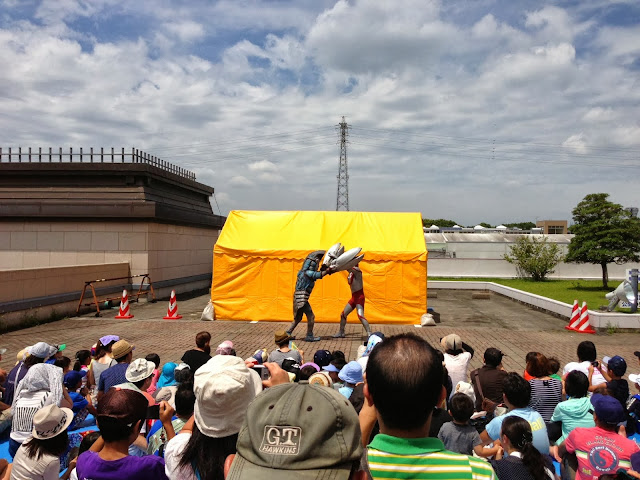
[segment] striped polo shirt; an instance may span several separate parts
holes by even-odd
[[[438,438],[401,438],[378,434],[368,447],[367,457],[371,475],[374,480],[385,479],[422,479],[455,480],[493,480],[497,478],[490,464],[482,459],[456,453],[446,450],[443,443]]]

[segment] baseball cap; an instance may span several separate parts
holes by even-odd
[[[462,341],[459,335],[455,334],[449,334],[441,339],[441,346],[446,350],[460,350],[462,347]]]
[[[629,381],[633,382],[632,383],[640,385],[640,374],[630,374],[629,377]]]
[[[122,339],[113,344],[111,353],[113,358],[117,360],[125,356],[135,349],[135,346],[123,339]]]
[[[67,346],[67,345],[63,343],[64,344],[60,344],[56,345],[58,353],[59,352],[61,352],[65,350]]]
[[[607,365],[608,369],[616,375],[621,376],[625,374],[627,367],[626,361],[620,356],[616,355],[609,360]]]
[[[345,382],[353,384],[357,384],[362,382],[363,378],[362,367],[358,362],[354,361],[350,361],[339,371],[338,377]]]
[[[303,478],[330,478],[338,480],[347,480],[355,463],[359,462],[362,452],[360,428],[357,414],[349,402],[335,390],[321,386],[304,383],[278,385],[263,392],[250,404],[237,440],[237,451],[226,480],[266,478],[277,478],[281,480],[299,480]]]
[[[34,345],[26,348],[26,352],[30,355],[38,358],[42,358],[46,359],[55,355],[58,350],[58,348],[50,345],[44,342],[39,342]]]
[[[67,372],[64,376],[64,385],[70,389],[76,387],[79,381],[86,376],[87,372],[83,371],[72,371]]]
[[[194,410],[195,422],[199,430],[206,436],[216,438],[224,437],[238,433],[246,414],[248,405],[262,389],[262,383],[258,374],[246,366],[242,358],[228,355],[217,355],[196,371],[194,378],[194,391],[196,398]]]
[[[325,366],[329,364],[333,358],[331,352],[327,350],[319,350],[315,352],[313,362],[321,367]]]
[[[633,352],[636,357],[640,358],[640,351],[635,351]]]
[[[612,425],[616,425],[624,420],[624,411],[619,401],[614,397],[608,395],[594,394],[591,398],[591,402],[594,407],[595,414],[597,415],[598,419],[607,424]]]
[[[146,379],[152,375],[155,369],[155,365],[154,363],[143,358],[139,358],[130,363],[126,370],[125,374],[126,380],[132,383],[136,383]]]
[[[0,355],[4,355],[7,351],[7,348],[0,348]]]
[[[282,361],[281,368],[290,374],[294,375],[294,381],[297,380],[300,372],[300,366],[297,362],[297,360],[289,357],[290,358],[286,358]]]

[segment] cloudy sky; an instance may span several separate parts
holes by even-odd
[[[588,193],[605,192],[624,206],[639,206],[638,175],[640,156],[640,1],[576,0],[450,0],[295,0],[182,0],[0,0],[0,147],[135,147],[194,171],[198,180],[214,187],[222,215],[233,209],[335,210],[339,149],[337,126],[344,114],[350,127],[348,157],[351,211],[420,211],[426,217],[451,218],[462,224],[570,219],[572,208]]]

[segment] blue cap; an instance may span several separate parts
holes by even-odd
[[[625,359],[620,356],[616,355],[608,361],[607,368],[611,371],[617,376],[622,376],[626,373],[627,365]]]
[[[351,361],[345,365],[339,373],[338,377],[346,383],[355,384],[361,383],[363,380],[363,374],[361,365],[355,361]]]
[[[608,395],[594,394],[591,398],[591,402],[594,407],[595,414],[599,420],[609,425],[616,425],[624,420],[625,414],[622,405],[616,398]]]
[[[81,370],[82,371],[75,371],[73,370],[68,372],[64,376],[64,385],[69,389],[75,388],[80,380],[86,376],[86,372]]]

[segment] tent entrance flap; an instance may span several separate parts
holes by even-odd
[[[422,228],[421,215],[416,213],[322,212],[275,212],[231,211],[214,249],[214,271],[211,294],[217,318],[225,320],[262,321],[291,321],[293,316],[293,295],[297,274],[307,253],[316,250],[325,250],[338,241],[349,248],[360,246],[366,255],[361,263],[366,298],[365,315],[371,323],[419,324],[421,315],[426,312],[427,254]],[[339,322],[340,315],[351,295],[347,279],[348,272],[340,272],[317,281],[310,300],[317,322]],[[349,323],[358,323],[357,315],[350,315]]]

